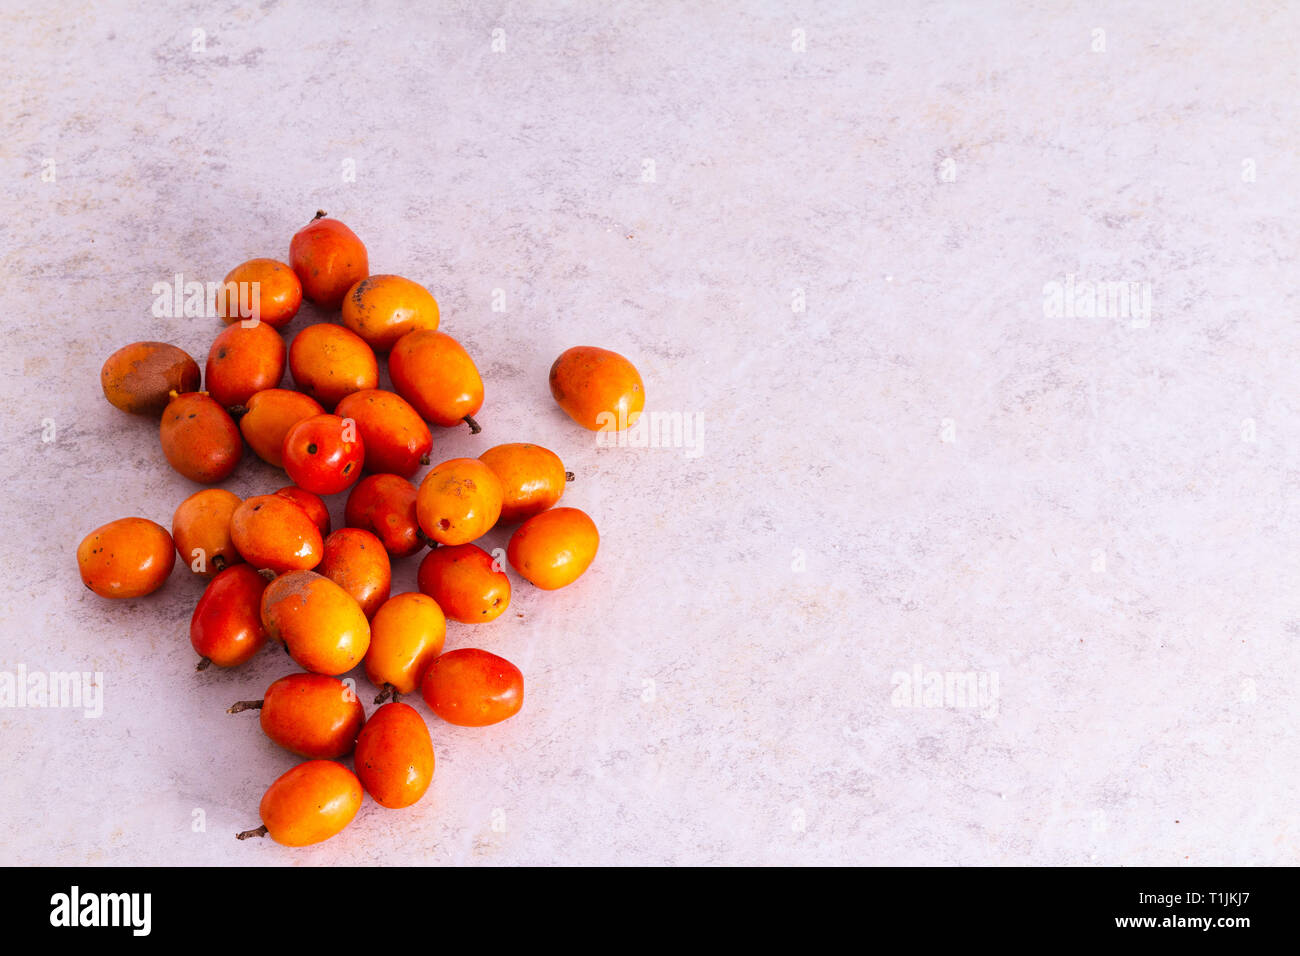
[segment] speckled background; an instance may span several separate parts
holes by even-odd
[[[737,3],[395,4],[63,3],[56,8],[6,1],[0,14],[2,242],[0,670],[102,672],[105,710],[0,709],[0,862],[74,864],[584,863],[1235,864],[1297,862],[1300,417],[1297,275],[1300,150],[1295,113],[1300,7],[1286,2],[1226,3]],[[407,812],[367,804],[344,835],[305,851],[232,837],[254,825],[263,788],[296,761],[261,736],[255,716],[223,713],[292,668],[269,650],[238,671],[195,674],[187,624],[202,584],[182,570],[149,599],[108,603],[80,586],[73,549],[92,527],[128,514],[164,522],[195,488],[163,461],[155,426],[112,409],[98,390],[102,359],[135,339],[167,339],[204,360],[217,320],[152,316],[154,282],[214,281],[251,256],[287,257],[289,236],[323,207],[365,239],[373,268],[425,282],[485,375],[484,433],[439,432],[438,460],[524,439],[552,447],[579,476],[564,501],[591,512],[604,534],[598,561],[576,586],[544,594],[517,580],[511,612],[491,626],[452,625],[447,646],[485,646],[525,671],[528,701],[519,717],[490,729],[451,728],[428,714],[439,765],[430,793]],[[690,447],[601,448],[550,402],[545,373],[556,354],[575,343],[616,348],[640,366],[652,409],[703,418],[701,442]],[[1149,289],[1150,318],[1050,316],[1043,287],[1070,277]],[[900,676],[972,673],[997,695],[978,708],[908,693]],[[287,479],[250,455],[227,486],[241,495],[271,491]],[[414,588],[415,559],[398,568],[394,591]]]

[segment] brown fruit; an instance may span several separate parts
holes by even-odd
[[[105,362],[101,371],[101,383],[104,395],[111,404],[128,413],[152,416],[160,416],[170,400],[171,393],[196,392],[200,386],[201,373],[197,362],[183,350],[165,343],[148,341],[130,344],[113,353]]]

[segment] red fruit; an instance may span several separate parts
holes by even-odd
[[[262,594],[268,581],[250,565],[241,563],[228,568],[215,576],[205,590],[192,616],[190,634],[192,645],[201,658],[222,667],[232,667],[245,663],[265,644],[268,636],[261,620],[260,609]],[[208,665],[201,662],[199,670]]]
[[[301,282],[304,296],[324,309],[338,309],[349,288],[369,274],[368,257],[365,246],[352,230],[336,219],[325,218],[325,212],[318,212],[315,218],[292,237],[290,249],[290,265]]]
[[[354,421],[329,414],[321,414],[297,423],[286,434],[283,450],[284,466],[290,478],[301,488],[318,495],[336,494],[349,488],[360,478],[365,456],[364,445]]]
[[[447,722],[463,726],[484,726],[500,722],[516,714],[522,706],[524,693],[523,676],[517,667],[502,657],[480,649],[468,648],[446,652],[431,663],[422,681],[421,694],[430,708]]]
[[[416,506],[418,491],[411,482],[397,475],[377,474],[365,477],[355,486],[349,496],[345,511],[345,523],[349,526],[369,531],[377,536],[392,558],[408,557],[424,548],[426,543],[418,524]]]

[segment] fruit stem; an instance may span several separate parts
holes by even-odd
[[[262,709],[265,700],[251,700],[247,701],[238,701],[227,710],[227,714],[236,714],[248,710]]]
[[[576,477],[574,473],[570,471],[566,471],[565,476],[566,482],[572,482],[576,480]]]
[[[213,557],[213,565],[216,569],[218,573],[222,571],[228,566],[225,557],[222,555],[217,555]]]
[[[419,461],[421,465],[427,465],[431,463],[431,458],[427,453],[422,455]]]
[[[396,702],[397,696],[394,686],[390,683],[386,682],[381,692],[374,698],[374,704],[378,705],[383,703],[391,697]]]
[[[265,836],[268,832],[267,826],[263,825],[258,828],[237,833],[236,838],[241,841],[249,838]]]
[[[472,434],[479,434],[483,429],[472,416],[467,415],[462,418],[470,427]]]
[[[210,658],[205,656],[201,658],[196,667],[196,672],[201,672],[207,669],[212,662]]]
[[[271,581],[275,579],[276,575],[275,571],[269,568],[259,569],[258,573],[266,579],[266,580]]]
[[[226,409],[231,418],[236,420],[240,419],[243,415],[247,414],[248,410],[247,406],[242,404],[237,404]]]

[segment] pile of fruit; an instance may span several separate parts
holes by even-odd
[[[212,344],[204,373],[185,351],[162,342],[134,342],[107,358],[100,377],[106,399],[124,412],[160,418],[161,449],[174,470],[200,484],[217,485],[233,473],[247,444],[260,458],[286,471],[291,485],[243,500],[228,490],[206,487],[179,503],[169,530],[145,517],[124,517],[90,532],[77,549],[82,582],[104,598],[136,598],[164,585],[179,555],[193,573],[210,579],[191,618],[190,641],[201,658],[197,668],[240,666],[272,639],[304,670],[272,682],[261,700],[237,702],[229,712],[257,709],[267,737],[306,760],[272,782],[260,804],[261,826],[238,837],[266,835],[296,847],[326,840],[351,823],[367,793],[384,808],[416,804],[431,784],[435,761],[430,734],[420,711],[398,699],[417,691],[437,718],[462,726],[495,725],[519,712],[524,696],[523,674],[508,660],[473,646],[443,652],[448,620],[469,624],[493,622],[510,604],[511,581],[502,565],[473,542],[497,525],[519,524],[507,545],[507,561],[522,578],[543,590],[565,587],[584,573],[595,556],[600,538],[592,518],[576,508],[555,507],[572,476],[555,453],[531,443],[498,444],[478,457],[442,461],[413,483],[433,448],[431,426],[480,430],[483,384],[473,359],[457,341],[440,330],[439,304],[422,285],[397,275],[370,275],[366,247],[346,225],[321,213],[291,239],[289,264],[261,257],[229,272],[216,310],[227,325]],[[593,431],[634,426],[644,406],[644,389],[636,368],[619,354],[591,346],[564,351],[549,371],[552,394],[571,419]],[[304,296],[323,310],[340,310],[340,324],[316,323],[300,330],[287,350],[281,332],[297,315]],[[415,592],[390,596],[392,562],[425,550]],[[378,692],[370,718],[344,675],[359,665]],[[325,497],[346,492],[345,528],[333,532]],[[380,390],[378,356],[386,355],[394,391]],[[296,390],[279,387],[287,365]],[[352,753],[353,770],[337,761]]]

